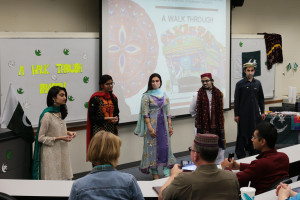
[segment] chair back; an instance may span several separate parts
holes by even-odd
[[[280,183],[281,182],[287,184],[291,184],[293,182],[289,177],[285,177],[281,179],[275,183],[266,190],[266,192],[277,188],[277,187]]]
[[[0,192],[0,200],[15,200],[17,199],[7,194]]]

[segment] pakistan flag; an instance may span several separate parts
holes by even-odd
[[[26,141],[30,143],[34,142],[34,134],[33,129],[31,123],[26,116],[22,107],[17,98],[17,95],[15,90],[12,85],[13,84],[10,84],[8,92],[4,106],[1,118],[0,120],[1,124],[1,128],[7,128],[11,130],[18,136],[22,138]]]

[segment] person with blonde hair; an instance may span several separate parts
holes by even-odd
[[[141,191],[134,176],[130,174],[120,172],[115,169],[117,165],[120,154],[121,141],[120,138],[112,133],[104,131],[100,131],[93,136],[89,145],[88,150],[87,159],[93,164],[93,168],[91,172],[85,176],[75,181],[72,186],[71,192],[69,198],[70,200],[89,199],[125,199],[140,200],[144,199]]]

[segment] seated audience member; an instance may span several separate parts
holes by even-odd
[[[261,152],[250,164],[242,163],[238,163],[232,159],[230,163],[227,158],[221,163],[222,167],[227,169],[240,170],[236,175],[239,181],[240,187],[244,187],[248,185],[249,181],[251,181],[251,186],[256,188],[256,194],[262,193],[266,191],[275,183],[289,176],[289,159],[287,155],[283,153],[279,152],[275,149],[275,145],[277,140],[277,129],[271,124],[267,122],[262,122],[256,126],[256,128],[252,137],[253,148]]]
[[[235,175],[229,171],[225,171],[217,168],[215,161],[219,151],[218,142],[218,136],[213,134],[197,134],[191,147],[189,147],[191,159],[197,167],[194,172],[183,172],[178,164],[177,164],[172,168],[170,177],[166,183],[160,190],[159,199],[178,199],[191,200],[195,199],[208,200],[235,200],[239,199],[238,195],[239,189],[238,181]]]
[[[126,200],[130,199],[135,200],[142,200],[144,199],[141,191],[134,176],[129,174],[120,172],[115,169],[117,165],[120,154],[121,141],[119,137],[109,132],[104,131],[100,131],[93,136],[89,145],[88,149],[87,158],[94,166],[91,172],[87,175],[77,180],[73,183],[69,199],[71,200],[92,199],[111,199]]]
[[[286,184],[282,183],[281,183],[277,186],[276,191],[276,195],[278,196],[278,200],[300,200],[300,193],[298,193],[292,190],[290,186]]]

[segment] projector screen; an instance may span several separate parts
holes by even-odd
[[[136,121],[140,108],[142,94],[146,91],[149,77],[153,73],[159,73],[162,78],[162,90],[166,92],[170,99],[171,107],[171,114],[175,116],[189,114],[189,106],[194,93],[202,86],[200,75],[209,72],[213,74],[214,85],[222,91],[224,96],[224,109],[230,109],[230,14],[230,0],[106,0],[102,0],[102,74],[108,74],[112,76],[115,83],[114,92],[118,98],[120,110],[120,123]]]

